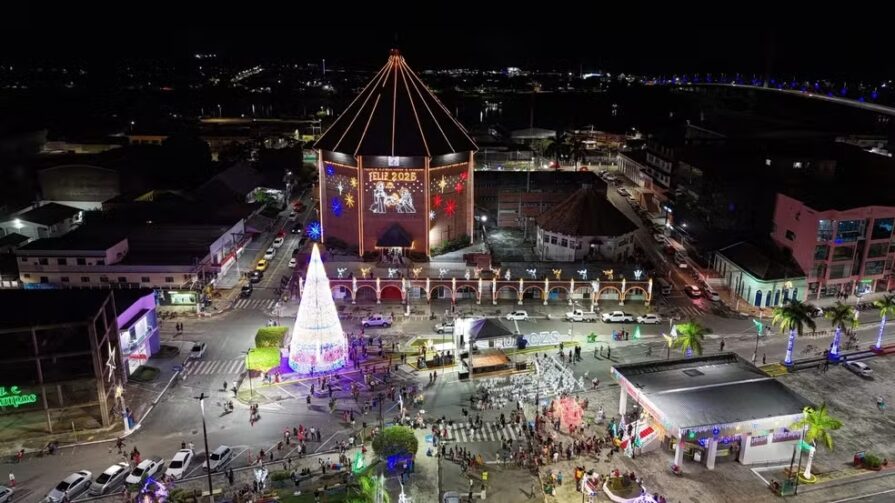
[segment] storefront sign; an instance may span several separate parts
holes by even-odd
[[[0,407],[7,407],[11,406],[17,408],[21,405],[35,403],[37,400],[37,394],[23,394],[18,386],[12,386],[8,388],[4,387],[0,387]]]
[[[758,446],[765,445],[768,443],[768,437],[766,436],[760,436],[756,437],[752,437],[751,441],[750,446],[754,447]]]
[[[775,443],[780,442],[784,442],[788,441],[797,440],[801,438],[801,431],[783,431],[785,432],[774,433],[773,440]]]

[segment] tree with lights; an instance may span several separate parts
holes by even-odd
[[[881,319],[880,327],[875,347],[877,350],[881,349],[883,336],[888,318],[890,316],[895,315],[895,295],[888,295],[874,302],[873,306],[878,309]]]
[[[825,313],[825,318],[829,320],[835,331],[833,341],[832,341],[828,357],[831,361],[838,361],[839,357],[839,349],[842,331],[857,328],[858,323],[857,318],[857,313],[852,306],[846,305],[841,302],[838,302]]]
[[[804,444],[803,449],[808,450],[809,454],[804,473],[799,476],[803,481],[813,481],[816,477],[812,475],[811,470],[814,456],[816,449],[816,440],[819,438],[829,451],[833,449],[833,441],[831,432],[840,429],[843,424],[841,421],[829,415],[827,411],[827,406],[825,402],[818,410],[810,407],[805,407],[803,419],[796,422],[790,428],[794,430],[804,430]]]
[[[290,345],[289,366],[297,372],[304,374],[332,371],[343,367],[346,363],[347,351],[347,339],[342,329],[330,288],[330,284],[324,268],[317,244],[314,244],[309,264]]]
[[[817,327],[811,315],[815,307],[793,299],[788,305],[774,308],[771,323],[779,327],[781,331],[789,331],[789,337],[787,345],[787,349],[784,361],[784,365],[792,365],[793,350],[796,337],[802,335],[805,327],[809,327],[812,331]]]
[[[676,326],[676,332],[677,336],[673,341],[672,345],[684,352],[687,357],[691,357],[694,352],[698,355],[702,355],[703,351],[703,342],[708,330],[696,321],[690,321]]]

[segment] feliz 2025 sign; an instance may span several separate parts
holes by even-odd
[[[17,408],[21,405],[35,403],[37,400],[37,394],[23,394],[18,386],[12,386],[10,387],[0,387],[0,407],[7,407],[11,406]]]

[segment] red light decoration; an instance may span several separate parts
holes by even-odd
[[[460,180],[465,182],[468,178],[468,173],[466,172],[461,172],[459,175]]]
[[[440,208],[443,200],[442,196],[440,194],[436,194],[433,198],[433,207],[436,208]]]
[[[463,189],[463,184],[460,182],[459,182],[455,184],[454,188],[457,193],[462,193]]]
[[[453,200],[448,200],[445,206],[445,211],[448,216],[452,216],[455,214],[456,210],[456,202]]]

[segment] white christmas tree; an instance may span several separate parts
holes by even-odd
[[[347,351],[347,339],[342,329],[330,288],[330,284],[321,259],[317,244],[314,244],[309,264],[290,345],[289,366],[298,373],[307,374],[331,371],[343,367],[346,361]]]

